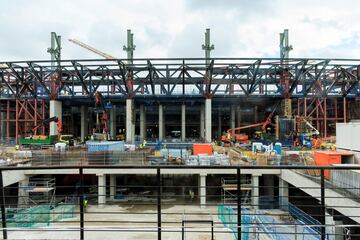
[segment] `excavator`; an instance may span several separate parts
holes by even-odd
[[[239,127],[231,128],[226,131],[226,135],[222,135],[221,137],[221,141],[223,146],[230,146],[233,141],[243,143],[245,143],[249,141],[249,137],[247,134],[243,133],[235,133],[235,131],[238,131],[251,128],[255,128],[260,126],[262,127],[262,131],[265,131],[267,127],[271,122],[271,120],[280,102],[278,102],[275,106],[272,111],[268,116],[266,120],[267,121],[262,122]]]

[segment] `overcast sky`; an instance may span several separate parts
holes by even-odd
[[[136,48],[134,56],[139,58],[172,57],[204,57],[201,46],[204,40],[205,28],[211,28],[211,40],[215,47],[212,57],[279,57],[279,34],[285,28],[289,28],[290,42],[294,48],[290,57],[360,58],[360,1],[308,0],[277,1],[261,0],[133,0],[126,1],[118,0],[1,0],[0,9],[0,61],[48,59],[47,49],[50,45],[50,32],[54,31],[62,36],[62,59],[89,58],[100,58],[95,55],[71,43],[67,39],[76,38],[111,55],[125,59],[126,53],[122,50],[126,40],[126,29],[133,29]]]

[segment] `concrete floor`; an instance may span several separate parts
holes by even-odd
[[[85,215],[85,239],[128,240],[138,240],[157,239],[157,226],[156,222],[157,218],[156,210],[156,206],[135,205],[124,207],[117,205],[107,205],[102,208],[95,206],[88,206]],[[182,240],[181,227],[181,223],[182,219],[191,220],[214,220],[215,240],[234,240],[234,234],[224,227],[217,216],[217,206],[207,206],[204,210],[197,205],[169,205],[162,207],[162,227],[163,231],[162,235],[162,239],[167,240]],[[49,226],[32,230],[28,229],[17,229],[17,231],[9,231],[8,234],[9,239],[79,239],[79,216],[60,222],[54,223]],[[188,224],[185,240],[206,240],[211,239],[210,229],[210,224]],[[293,227],[282,227],[278,232],[284,232],[295,233]],[[251,239],[270,239],[261,233],[260,236],[252,234]],[[287,239],[296,239],[286,234]],[[276,219],[277,224],[282,220]],[[190,232],[192,231],[205,231],[203,232]]]

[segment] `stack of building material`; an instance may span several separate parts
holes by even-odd
[[[199,165],[202,166],[207,166],[211,165],[211,156],[210,156],[206,154],[200,154],[198,155],[199,159]]]
[[[125,150],[125,146],[124,141],[105,141],[101,142],[93,141],[87,141],[86,144],[88,148],[88,151],[92,152],[107,151],[123,151]]]
[[[195,166],[199,165],[198,156],[194,155],[190,155],[188,158],[188,159],[185,160],[185,165],[191,166]]]
[[[212,144],[207,144],[199,143],[195,143],[197,144],[193,144],[193,154],[196,155],[203,154],[212,155]]]
[[[256,165],[261,166],[268,165],[268,156],[270,155],[263,153],[257,153],[256,156]]]

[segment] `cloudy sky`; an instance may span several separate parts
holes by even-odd
[[[67,39],[76,38],[116,57],[125,58],[126,54],[122,49],[126,41],[126,29],[132,29],[136,46],[135,57],[143,58],[150,57],[203,57],[201,46],[204,40],[204,30],[211,27],[211,36],[215,49],[212,53],[212,57],[279,57],[279,33],[288,28],[290,32],[290,42],[295,49],[289,55],[293,57],[360,58],[360,1],[310,0],[272,0],[150,0],[34,0],[1,0],[0,17],[0,61],[21,60],[48,59],[49,55],[46,51],[50,44],[50,32],[54,31],[61,35],[63,43],[62,59],[89,58],[99,58],[95,55],[71,43]]]

